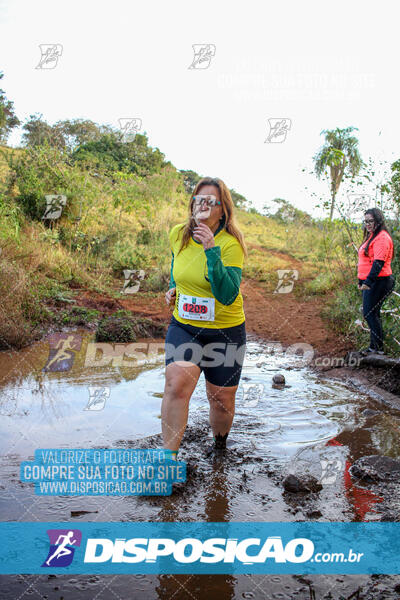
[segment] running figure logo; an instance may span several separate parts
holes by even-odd
[[[209,67],[211,60],[211,58],[215,56],[216,48],[215,44],[193,44],[192,46],[194,53],[194,57],[191,65],[187,68],[192,69],[205,69]]]
[[[264,385],[259,383],[252,383],[250,384],[246,383],[242,383],[243,391],[243,398],[244,402],[243,406],[246,407],[252,408],[257,406],[259,402],[263,395],[264,389]]]
[[[49,537],[50,545],[48,555],[45,561],[41,566],[44,567],[51,567],[55,568],[60,567],[66,567],[71,564],[74,556],[75,548],[80,546],[82,537],[82,534],[80,530],[70,529],[52,529],[46,531]]]
[[[52,220],[57,219],[61,216],[63,208],[66,204],[67,199],[65,195],[46,195],[46,209],[42,219],[48,219]]]
[[[141,129],[142,125],[142,119],[138,118],[119,118],[119,124],[122,135],[122,142],[133,142],[135,138],[136,134]]]
[[[280,118],[282,119],[274,118],[268,119],[270,131],[267,138],[264,143],[283,143],[286,139],[287,133],[291,128],[291,119],[287,118]]]
[[[290,293],[293,289],[295,280],[298,280],[298,272],[296,269],[288,270],[282,269],[278,269],[277,272],[279,281],[276,288],[273,293]]]
[[[89,386],[89,393],[90,397],[88,401],[87,405],[84,410],[89,410],[93,411],[105,409],[104,408],[106,401],[110,396],[110,387]]]
[[[135,293],[139,290],[140,286],[140,280],[143,280],[145,275],[145,270],[132,270],[124,269],[123,271],[125,279],[124,285],[120,293],[123,294],[130,294]],[[134,275],[138,272],[138,276]]]
[[[364,204],[370,204],[375,200],[368,194],[358,193],[350,193],[346,195],[350,204],[350,208],[357,210]]]
[[[299,272],[295,269],[277,269],[278,277],[279,280],[275,290],[274,289],[274,294],[289,294],[292,290],[295,282],[299,277]]]
[[[41,53],[41,57],[39,63],[35,68],[38,69],[54,69],[57,65],[58,59],[61,55],[64,47],[60,44],[40,44],[39,46]]]
[[[82,342],[81,336],[74,334],[53,334],[49,339],[49,356],[46,364],[43,369],[43,371],[54,371],[52,372],[66,371],[70,370],[73,364],[75,356],[75,352],[80,350]]]
[[[333,458],[325,459],[321,458],[320,461],[322,472],[321,479],[318,481],[322,484],[331,484],[336,482],[337,478],[344,470],[345,465],[340,458]]]

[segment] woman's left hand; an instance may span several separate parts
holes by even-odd
[[[371,288],[364,284],[362,284],[359,289],[362,290],[370,290]]]
[[[197,239],[203,244],[204,250],[215,246],[214,235],[210,228],[204,223],[199,223],[199,225],[194,228],[193,232],[193,236]]]

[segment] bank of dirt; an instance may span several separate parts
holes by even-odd
[[[255,280],[244,278],[241,285],[246,321],[246,331],[257,335],[264,339],[280,342],[285,347],[298,343],[305,343],[311,345],[315,352],[315,356],[326,355],[344,356],[347,351],[352,349],[351,341],[347,338],[330,329],[328,324],[319,316],[325,301],[319,297],[302,300],[292,294],[283,294],[268,292],[260,283]],[[151,318],[156,321],[168,324],[173,310],[165,304],[165,292],[148,292],[142,293],[139,289],[138,293],[126,295],[116,299],[86,291],[80,292],[76,299],[78,305],[96,309],[106,314],[122,309],[128,310],[135,314]]]

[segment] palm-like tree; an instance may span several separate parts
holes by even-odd
[[[346,170],[350,172],[352,176],[358,175],[363,163],[358,150],[358,139],[350,134],[358,128],[350,127],[343,129],[337,128],[334,130],[324,130],[320,133],[325,135],[325,142],[322,148],[314,157],[314,166],[317,177],[320,178],[321,174],[325,173],[328,167],[330,171],[331,187],[331,197],[330,220],[332,220],[335,204],[336,196]]]

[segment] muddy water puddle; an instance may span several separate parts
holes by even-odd
[[[1,484],[0,508],[2,521],[291,521],[360,521],[389,520],[394,507],[398,507],[398,492],[388,485],[378,488],[352,480],[349,470],[354,461],[365,455],[378,454],[398,458],[400,415],[338,381],[314,373],[296,356],[274,351],[274,346],[248,334],[247,351],[236,402],[236,413],[230,436],[231,444],[223,456],[207,455],[206,448],[212,442],[203,374],[191,399],[188,425],[178,458],[187,461],[187,482],[175,485],[171,497],[71,497],[35,496],[33,485],[19,482],[19,463],[32,458],[35,448],[132,448],[161,447],[161,403],[164,386],[164,364],[162,352],[150,362],[136,367],[117,366],[87,367],[85,363],[88,342],[94,341],[87,332],[77,331],[82,341],[79,351],[69,353],[73,359],[67,371],[43,372],[49,353],[49,345],[44,341],[20,352],[1,355],[0,386],[0,462]],[[56,576],[26,576],[3,576],[5,598],[17,598],[32,581],[41,594],[57,598],[108,598],[114,596],[128,598],[213,598],[203,590],[214,590],[219,598],[322,598],[331,590],[331,598],[346,598],[360,589],[366,598],[375,598],[380,585],[388,599],[399,597],[391,590],[400,581],[399,577],[337,576],[171,576]],[[312,475],[323,485],[319,493],[291,494],[284,491],[283,480],[288,473],[304,476]],[[272,377],[282,373],[286,381],[284,386],[273,385]]]

